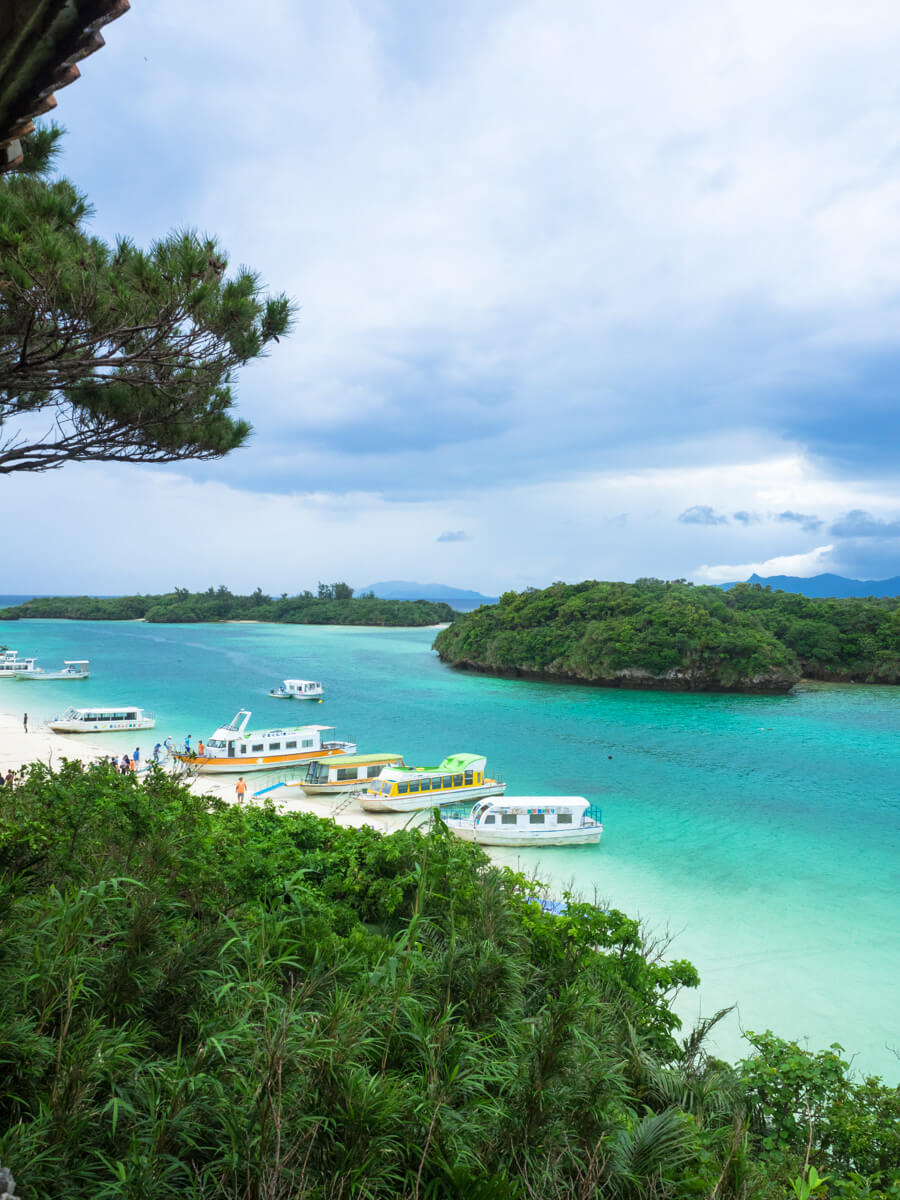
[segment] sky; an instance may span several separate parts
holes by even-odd
[[[58,95],[57,119],[68,128],[61,168],[94,203],[93,232],[109,240],[126,233],[141,245],[186,226],[216,235],[233,267],[246,264],[299,305],[296,331],[238,376],[237,411],[255,427],[251,444],[218,462],[169,466],[73,465],[49,474],[0,476],[2,592],[103,592],[218,586],[289,593],[338,579],[358,587],[384,579],[435,581],[493,594],[561,579],[662,577],[717,582],[769,574],[811,575],[827,571],[871,580],[900,575],[900,409],[895,400],[900,354],[900,13],[896,0],[690,0],[622,5],[586,0],[461,0],[442,6],[392,0],[255,0],[132,0],[132,11],[105,29],[106,47],[82,63],[82,79]]]

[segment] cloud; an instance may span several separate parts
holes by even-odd
[[[728,523],[727,517],[716,512],[710,505],[694,505],[682,511],[676,519],[683,524],[704,525],[719,525]]]
[[[732,514],[734,520],[746,526],[757,523],[761,520],[758,514],[741,510]]]
[[[471,540],[470,536],[463,530],[447,531],[443,532],[437,537],[436,541],[440,543],[459,542]]]
[[[810,577],[830,570],[832,565],[830,559],[834,545],[825,545],[801,554],[777,556],[766,560],[739,564],[703,565],[695,569],[691,576],[701,582],[717,583],[743,581],[754,573],[764,577],[776,575],[791,575],[801,577]]]
[[[781,522],[798,523],[805,532],[814,532],[821,528],[824,523],[821,519],[813,515],[807,515],[788,510],[777,514],[777,520]]]
[[[115,24],[84,85],[65,94],[66,168],[95,203],[98,234],[131,233],[141,244],[184,223],[218,232],[234,263],[247,261],[273,288],[286,288],[302,305],[297,333],[238,379],[238,410],[256,426],[253,444],[229,462],[186,468],[187,474],[263,492],[355,487],[360,466],[394,496],[454,495],[467,486],[503,488],[525,473],[537,483],[663,463],[700,465],[706,434],[753,434],[811,448],[833,473],[894,463],[900,428],[894,392],[900,265],[897,57],[900,53],[900,9],[893,0],[830,6],[826,20],[813,0],[717,7],[704,0],[647,28],[640,9],[625,11],[612,27],[593,0],[554,7],[541,0],[460,0],[449,19],[436,6],[354,0],[314,9],[285,0],[258,0],[250,39],[243,8],[232,0],[155,0]],[[234,145],[250,145],[267,178],[234,170]]]
[[[886,520],[878,518],[863,510],[856,509],[846,513],[830,526],[829,531],[832,535],[843,538],[872,538],[887,539],[900,538],[900,520]]]

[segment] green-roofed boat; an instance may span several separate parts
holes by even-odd
[[[402,755],[394,753],[374,753],[370,754],[340,754],[312,761],[309,765],[305,779],[286,785],[300,787],[307,795],[322,794],[337,794],[355,792],[377,778],[385,767],[404,767]]]
[[[470,802],[483,797],[503,795],[506,783],[485,775],[486,757],[478,755],[461,753],[448,756],[436,767],[387,767],[362,790],[355,794],[363,810],[371,812],[406,812],[463,802]]]

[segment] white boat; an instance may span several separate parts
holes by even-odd
[[[320,699],[324,693],[324,688],[320,682],[296,679],[285,679],[278,688],[270,689],[268,694],[271,698],[282,699]]]
[[[512,846],[577,845],[600,842],[603,831],[600,811],[593,808],[583,796],[531,796],[476,803],[468,816],[447,815],[442,817],[448,828],[461,839],[485,845]]]
[[[372,812],[406,812],[455,803],[470,802],[481,797],[502,795],[506,787],[506,783],[484,776],[486,760],[484,756],[469,754],[457,754],[446,757],[437,767],[387,767],[364,789],[357,793],[357,799],[364,810]]]
[[[18,673],[15,677],[21,679],[34,679],[44,681],[51,681],[85,679],[90,678],[89,660],[66,660],[61,671],[47,671],[39,669],[32,672],[26,672]]]
[[[187,767],[201,773],[242,773],[290,767],[314,759],[356,751],[356,743],[322,738],[324,734],[334,731],[332,726],[310,725],[255,731],[246,730],[252,712],[241,709],[229,723],[218,728],[205,743],[202,754],[195,752],[176,753],[175,757]]]
[[[9,678],[14,679],[29,678],[45,674],[41,668],[37,666],[34,658],[19,659],[17,650],[7,650],[0,651],[0,678]]]
[[[122,730],[140,730],[153,728],[156,723],[155,714],[134,706],[121,706],[112,705],[87,708],[69,708],[61,715],[46,722],[48,728],[58,733],[89,733]]]
[[[285,786],[300,787],[307,795],[324,794],[340,794],[358,791],[362,787],[379,776],[386,766],[403,766],[402,755],[387,753],[368,754],[339,754],[310,762],[305,779]]]

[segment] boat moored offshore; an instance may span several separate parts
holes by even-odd
[[[586,844],[600,842],[603,831],[601,810],[592,807],[587,799],[577,796],[532,796],[483,801],[475,804],[468,815],[441,815],[449,830],[462,839],[485,845],[530,846]]]
[[[155,714],[134,706],[117,706],[112,705],[87,708],[69,708],[59,716],[45,722],[48,728],[59,733],[90,733],[123,730],[140,730],[153,728],[156,723]]]
[[[446,757],[437,767],[387,767],[362,790],[357,793],[357,799],[364,810],[372,812],[406,812],[455,803],[470,801],[487,796],[503,795],[507,784],[485,775],[486,760],[484,756],[472,754],[456,754]]]
[[[270,689],[268,694],[271,698],[282,699],[295,699],[318,700],[324,695],[324,688],[320,682],[300,679],[285,679],[279,687]]]
[[[43,681],[56,681],[86,679],[90,678],[89,660],[65,660],[63,668],[57,671],[48,671],[40,669],[33,671],[25,671],[15,676],[20,679],[33,679]]]
[[[43,675],[43,669],[37,666],[35,658],[19,658],[17,651],[8,649],[0,651],[0,678],[18,679],[35,677]]]
[[[329,739],[322,736],[333,731],[334,726],[310,725],[251,731],[247,727],[252,713],[241,709],[229,723],[218,728],[205,743],[202,755],[190,749],[174,755],[184,766],[201,773],[242,773],[285,768],[332,755],[356,753],[356,743]]]

